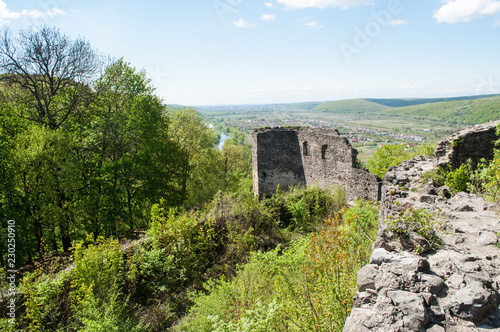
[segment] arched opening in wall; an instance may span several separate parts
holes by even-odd
[[[308,156],[308,142],[303,142],[303,154],[304,156]]]
[[[322,159],[326,159],[326,153],[328,146],[329,145],[323,145],[321,149],[321,157]]]

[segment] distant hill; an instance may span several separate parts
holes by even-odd
[[[425,118],[438,121],[444,121],[451,123],[469,125],[484,123],[490,121],[500,120],[500,95],[490,97],[486,97],[474,99],[467,99],[437,102],[417,105],[387,109],[380,113],[382,115],[409,117],[417,119]]]
[[[371,113],[383,110],[389,108],[388,106],[367,99],[353,99],[349,100],[344,100],[324,102],[314,107],[313,111],[320,112],[328,112],[342,114],[362,114]]]
[[[459,97],[441,98],[425,98],[403,99],[368,99],[363,99],[370,102],[376,103],[387,106],[392,108],[409,106],[440,102],[455,101],[471,100],[487,98],[491,97],[500,96],[500,94],[495,95],[488,95],[466,96]]]
[[[189,106],[180,105],[176,104],[169,104],[165,106],[168,108],[174,110],[180,110],[186,108],[193,108]]]
[[[417,119],[426,119],[464,125],[470,125],[482,123],[492,120],[500,120],[500,95],[483,95],[479,96],[470,96],[450,98],[395,99],[357,99],[323,102],[316,106],[312,111],[352,115],[371,115],[397,117],[407,117]]]

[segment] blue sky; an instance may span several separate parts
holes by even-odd
[[[34,25],[45,24],[58,27],[69,36],[83,36],[98,50],[115,58],[123,57],[135,67],[146,70],[161,97],[168,104],[198,105],[221,104],[249,104],[333,100],[364,97],[381,98],[440,97],[500,93],[500,0],[273,0],[161,0],[126,1],[110,0],[2,0],[0,4],[0,24],[15,31]]]

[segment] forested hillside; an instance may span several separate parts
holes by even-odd
[[[350,210],[346,209],[345,195],[341,189],[296,188],[286,194],[279,191],[273,198],[260,200],[252,193],[251,150],[245,135],[234,129],[221,150],[215,148],[219,136],[194,110],[178,107],[170,110],[156,94],[145,73],[137,70],[123,59],[108,62],[83,38],[71,39],[56,29],[44,27],[40,30],[26,30],[15,36],[7,30],[0,38],[1,89],[0,94],[0,153],[3,160],[0,171],[0,263],[0,330],[5,331],[201,331],[228,330],[244,324],[254,325],[262,331],[308,329],[318,326],[341,328],[355,291],[354,271],[366,262],[375,232],[377,205],[360,202]],[[223,304],[214,312],[213,301]],[[316,275],[324,277],[324,282],[316,283]],[[256,279],[256,283],[245,283],[246,278]],[[263,261],[269,269],[260,271]],[[282,282],[277,284],[268,283],[277,278]]]
[[[334,101],[321,103],[312,109],[312,111],[362,116],[368,117],[373,116],[380,118],[387,118],[396,117],[409,118],[417,120],[425,119],[460,125],[472,125],[500,119],[500,95],[481,95],[479,96],[472,96],[451,98],[411,99],[358,99]]]

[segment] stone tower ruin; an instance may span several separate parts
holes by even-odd
[[[345,189],[348,199],[361,198],[375,201],[380,200],[381,179],[365,170],[356,167],[357,150],[353,148],[345,137],[341,137],[337,130],[327,129],[301,128],[267,128],[254,130],[252,135],[253,143],[252,157],[253,173],[253,185],[255,194],[269,196],[276,192],[278,184],[285,190],[292,186],[302,184],[308,187],[316,185],[321,188],[339,185]]]

